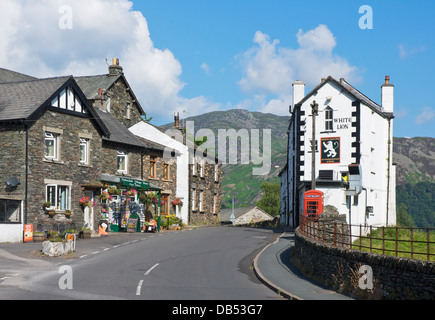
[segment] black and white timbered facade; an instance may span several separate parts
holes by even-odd
[[[395,204],[395,166],[392,161],[393,123],[393,87],[387,76],[381,90],[383,103],[379,105],[361,93],[342,78],[338,81],[331,77],[325,79],[309,93],[305,95],[305,84],[297,80],[293,85],[293,103],[290,109],[291,117],[288,129],[288,143],[287,164],[281,173],[281,223],[295,227],[299,225],[299,217],[303,210],[303,194],[314,187],[324,193],[324,204],[336,207],[340,214],[346,214],[348,223],[377,226],[396,225]],[[312,148],[314,127],[314,163]],[[352,180],[349,187],[348,180]],[[314,175],[311,174],[314,166]],[[313,117],[313,105],[315,109]]]

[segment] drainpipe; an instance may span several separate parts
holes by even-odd
[[[390,173],[391,153],[391,120],[389,117],[388,122],[388,148],[387,167],[387,195],[386,214],[386,226],[388,226],[389,216],[389,210],[390,190]]]
[[[28,128],[29,130],[28,125],[26,121],[24,121],[25,133],[25,190],[24,209],[24,224],[27,224],[28,214]]]

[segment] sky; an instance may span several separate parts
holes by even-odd
[[[151,123],[162,125],[173,121],[174,112],[179,112],[181,119],[204,113],[238,108],[287,116],[292,94],[292,83],[297,80],[305,81],[307,93],[328,76],[344,79],[379,105],[381,101],[381,87],[387,74],[394,85],[394,137],[435,136],[435,103],[432,97],[435,73],[435,2],[430,0],[402,1],[330,0],[326,1],[258,0],[155,0],[143,1],[107,0],[0,0],[0,67],[42,78],[67,75],[81,76],[107,73],[107,68],[113,57],[118,58],[126,77],[147,115],[153,117]]]

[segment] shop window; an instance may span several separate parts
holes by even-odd
[[[50,202],[50,208],[58,210],[69,210],[70,208],[70,187],[68,186],[59,185],[53,184],[50,184],[46,185],[46,201]]]
[[[7,200],[0,200],[0,223],[20,223],[21,221],[21,201]]]
[[[88,164],[89,162],[89,141],[88,139],[80,138],[80,163],[83,164]]]
[[[117,154],[117,171],[121,173],[126,173],[127,171],[128,155],[127,153],[122,151],[118,151]]]
[[[57,134],[49,132],[45,132],[45,142],[44,157],[47,159],[54,160],[58,160],[59,158],[59,134]]]
[[[164,162],[163,169],[163,179],[168,180],[169,180],[169,164],[165,163]]]
[[[156,176],[156,157],[154,156],[150,156],[150,172],[149,176],[152,178],[155,178]]]

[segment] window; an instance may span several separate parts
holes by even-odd
[[[44,155],[46,159],[57,160],[58,160],[58,148],[59,136],[60,135],[49,132],[45,132],[45,148]]]
[[[192,211],[196,211],[196,190],[192,190],[191,203],[191,209]]]
[[[215,194],[214,193],[213,200],[213,213],[216,213],[216,206],[217,202],[216,204],[217,199],[217,195]]]
[[[328,107],[325,110],[325,130],[330,131],[334,130],[333,129],[333,112],[332,108]]]
[[[155,178],[156,176],[156,157],[154,156],[150,156],[150,172],[149,176],[152,178]]]
[[[0,200],[0,223],[17,223],[21,222],[21,201],[9,200]]]
[[[200,191],[199,198],[199,211],[202,212],[204,211],[203,198],[203,191]]]
[[[80,138],[80,163],[83,164],[88,164],[89,162],[89,141],[88,139]]]
[[[169,164],[165,163],[164,162],[163,169],[163,179],[168,180],[169,180]]]
[[[169,200],[168,195],[162,195],[161,198],[161,214],[164,215],[168,215],[169,213]]]
[[[127,172],[127,168],[128,154],[125,152],[121,151],[117,151],[117,171],[121,173],[125,173]]]
[[[46,201],[50,202],[50,208],[58,210],[69,210],[70,208],[70,186],[52,184],[48,184],[47,186],[46,184]]]
[[[129,120],[130,118],[130,111],[131,113],[130,109],[130,105],[129,102],[126,106],[126,119]]]

